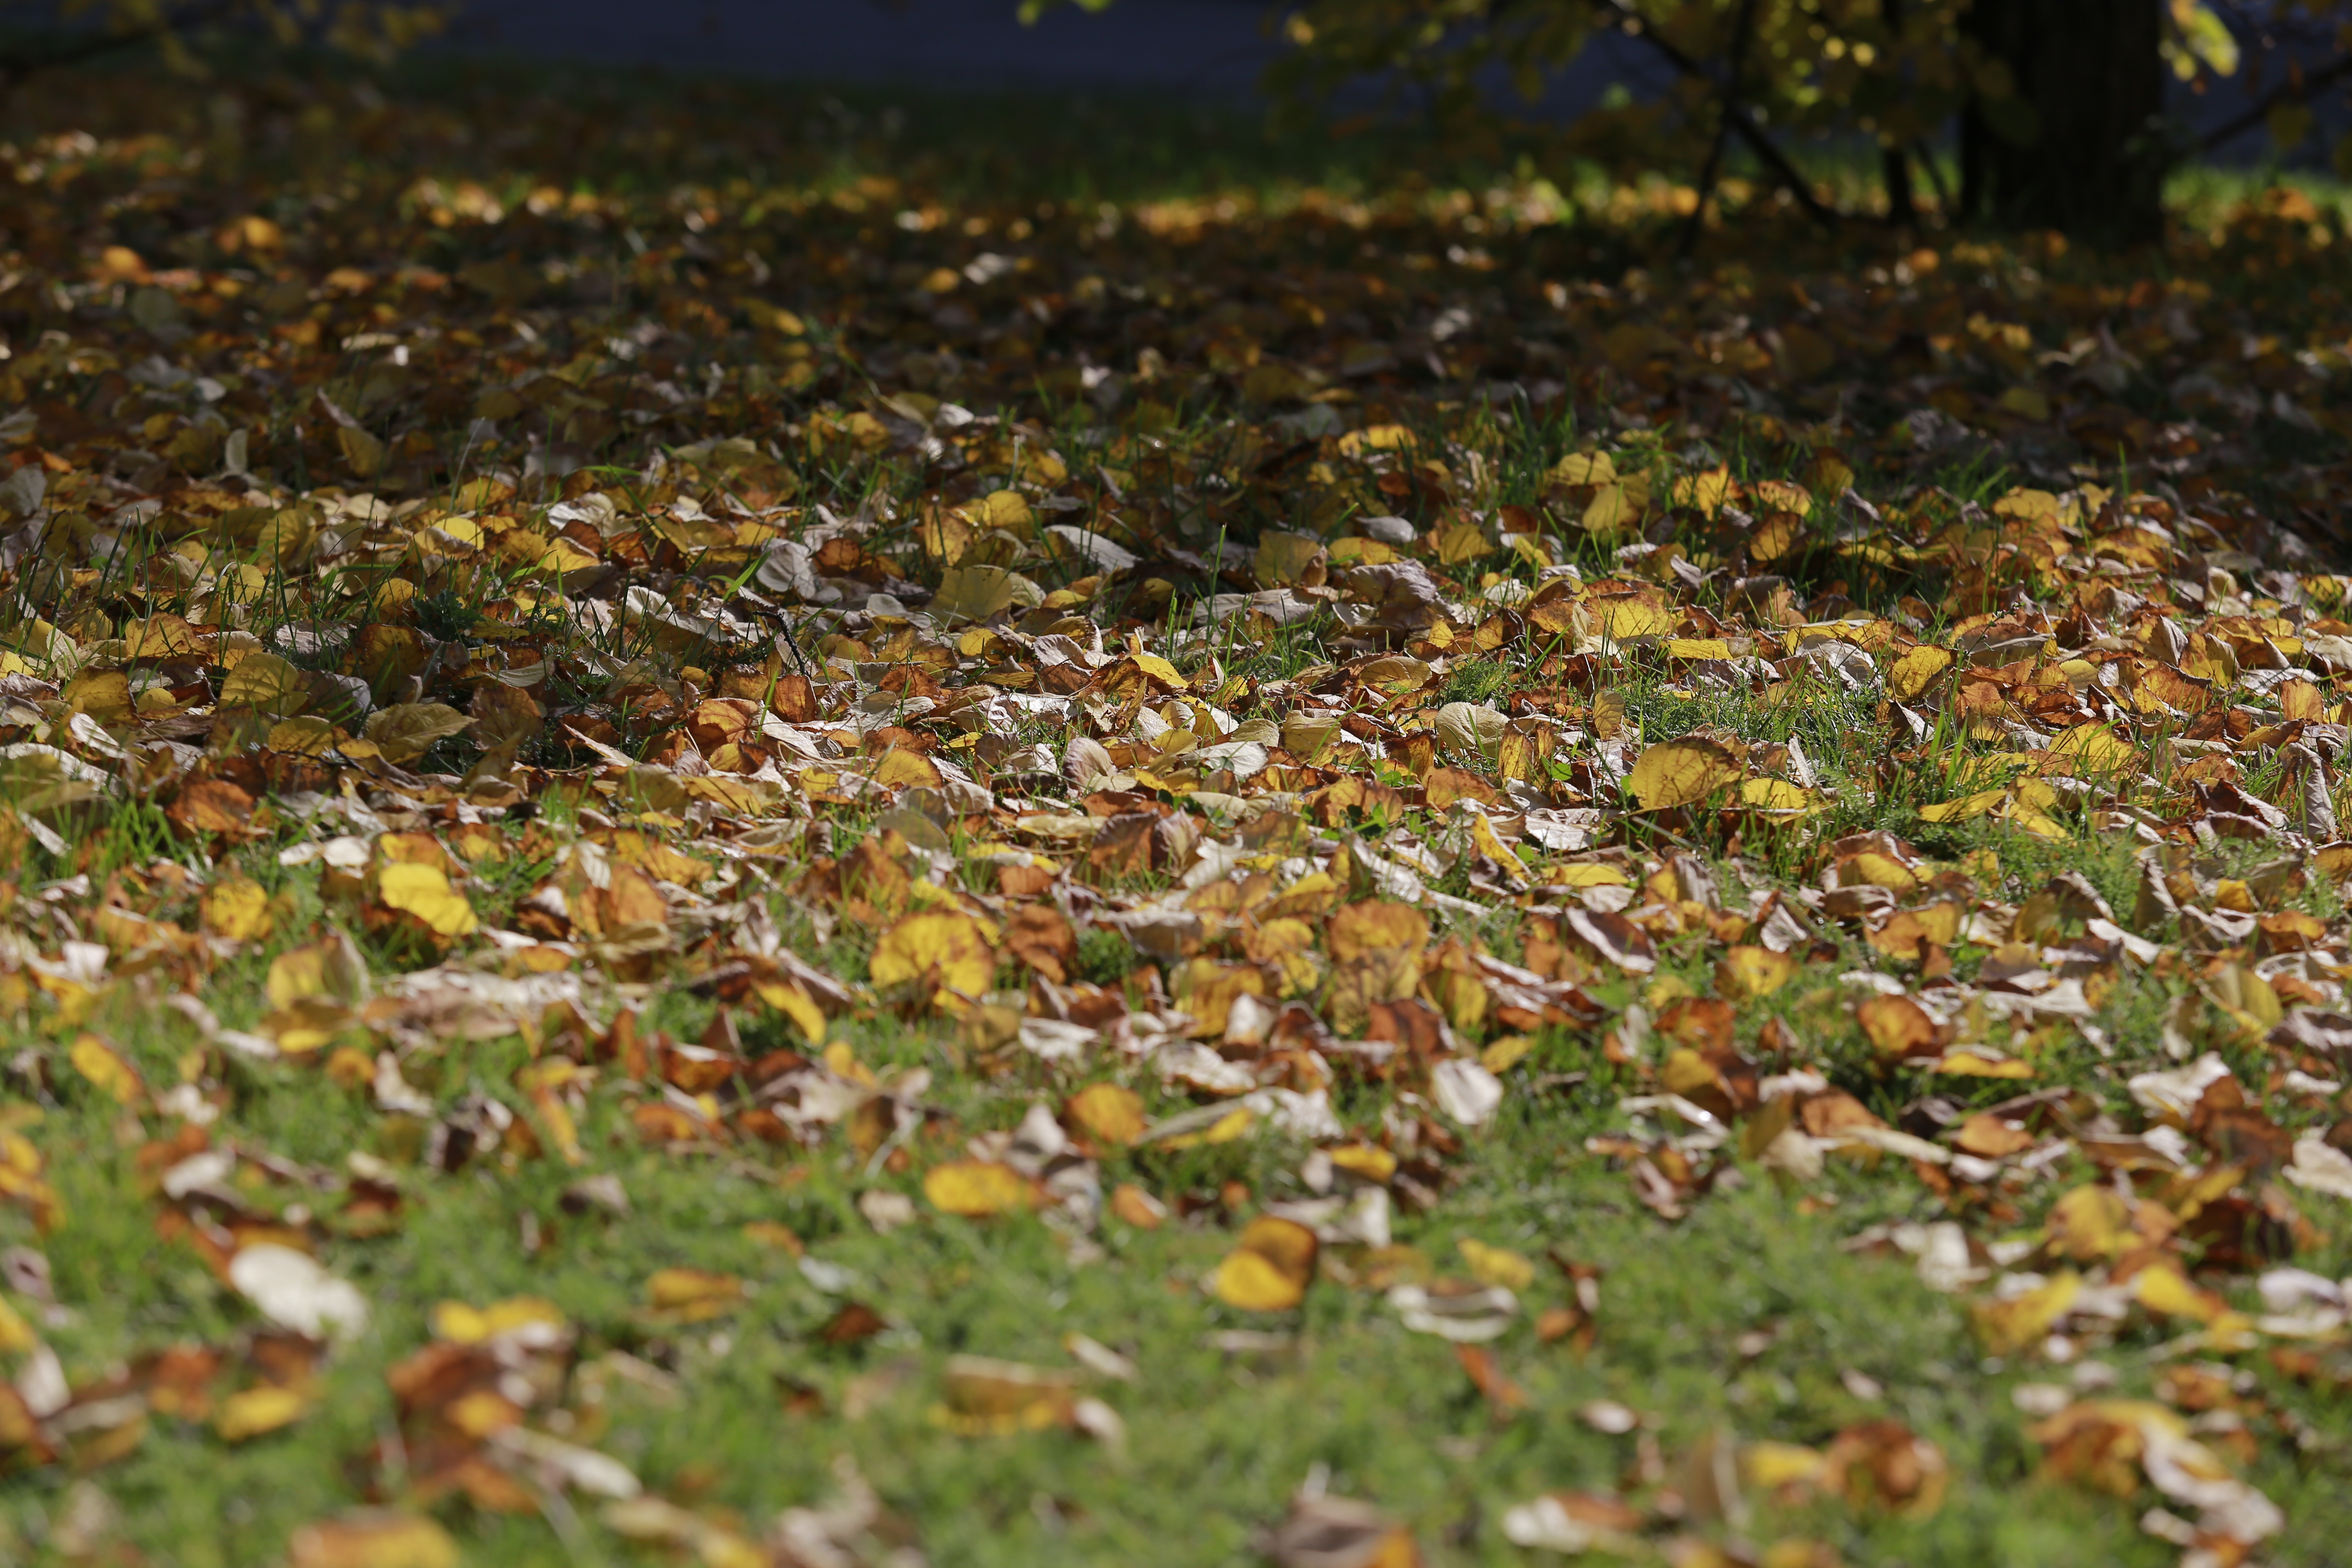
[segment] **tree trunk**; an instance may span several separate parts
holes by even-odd
[[[1970,104],[1962,121],[1963,209],[2010,227],[2053,229],[2093,243],[2126,246],[2162,238],[2161,184],[2171,154],[2162,126],[2164,76],[2159,50],[2161,0],[1975,0],[1963,19],[1964,32],[1988,58],[2006,65],[2014,83],[2013,97],[1982,97]]]
[[[1898,144],[1882,149],[1882,174],[1888,206],[1887,219],[1890,226],[1898,228],[1916,227],[1918,216],[1908,148]]]

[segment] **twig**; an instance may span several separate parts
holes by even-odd
[[[1758,0],[1743,0],[1735,26],[1721,111],[1697,184],[1697,198],[1681,240],[1678,253],[1686,258],[1693,253],[1703,226],[1706,206],[1715,189],[1729,125],[1738,111],[1742,69],[1750,41]]]
[[[2305,73],[2299,81],[2284,82],[2247,110],[2206,135],[2200,143],[2201,151],[2211,151],[2263,121],[2273,110],[2290,101],[2306,100],[2321,89],[2337,79],[2352,74],[2352,53],[2346,53],[2314,72]]]
[[[1768,137],[1748,111],[1736,109],[1727,118],[1730,128],[1775,174],[1811,217],[1825,227],[1836,228],[1842,216],[1820,201],[1804,177],[1782,150]],[[1699,63],[1670,41],[1657,35],[1623,0],[1599,0],[1600,5],[1618,32],[1646,43],[1683,74],[1703,79],[1706,74]]]
[[[211,0],[173,12],[167,13],[142,26],[121,30],[96,28],[86,31],[74,41],[43,53],[0,56],[0,91],[15,86],[26,78],[39,72],[75,65],[181,30],[226,16],[236,9],[240,0]]]

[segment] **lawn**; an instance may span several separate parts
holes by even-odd
[[[1517,1563],[1571,1554],[1702,1565],[2331,1563],[2351,1521],[2352,1100],[2345,839],[2352,342],[2342,189],[2252,175],[2184,175],[2164,254],[2099,258],[2050,237],[1885,229],[1844,173],[1822,188],[1856,215],[1832,236],[1741,178],[1681,262],[1690,190],[1538,144],[1297,134],[1189,103],[918,97],[428,62],[375,73],[287,58],[187,80],[140,68],[24,87],[0,144],[0,1561],[432,1568],[446,1564]]]

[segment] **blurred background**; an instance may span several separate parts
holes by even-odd
[[[949,89],[1135,88],[1240,100],[1256,96],[1263,68],[1282,52],[1266,0],[1121,0],[1095,14],[1064,4],[1024,26],[1013,0],[466,0],[443,46],[468,52],[507,52],[539,59]],[[2250,58],[2261,58],[2266,68],[2211,82],[2202,93],[2177,85],[2174,110],[2201,133],[2235,121],[2289,69],[2321,69],[2333,55],[2322,32],[2271,24],[2273,6],[2240,4],[2222,10]],[[1616,91],[1642,100],[1665,90],[1674,75],[1653,52],[1622,37],[1605,37],[1551,84],[1535,111],[1548,118],[1573,119]],[[2259,161],[2269,147],[2259,122],[2211,151],[2224,162]],[[2339,93],[2315,101],[2324,127],[2343,118]],[[2324,157],[2325,136],[2313,140],[2314,155]]]

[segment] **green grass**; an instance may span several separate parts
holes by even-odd
[[[392,1422],[382,1368],[422,1342],[433,1302],[543,1295],[582,1329],[582,1361],[624,1350],[678,1376],[676,1403],[623,1395],[603,1446],[657,1488],[690,1487],[752,1519],[822,1499],[843,1454],[897,1507],[919,1517],[925,1553],[939,1564],[1231,1563],[1317,1466],[1338,1492],[1383,1499],[1448,1563],[1519,1562],[1497,1532],[1503,1509],[1549,1488],[1612,1489],[1637,1457],[1633,1439],[1597,1434],[1574,1415],[1589,1400],[1614,1398],[1643,1412],[1670,1456],[1715,1432],[1819,1443],[1846,1425],[1893,1415],[1941,1444],[1954,1469],[1950,1500],[1925,1522],[1756,1502],[1748,1535],[1826,1538],[1852,1561],[2016,1564],[2168,1562],[2117,1510],[2033,1479],[2034,1458],[2008,1392],[2025,1373],[1975,1358],[1953,1302],[1923,1288],[1903,1261],[1845,1255],[1837,1244],[1869,1222],[1940,1216],[1911,1184],[1851,1168],[1814,1195],[1837,1206],[1811,1215],[1765,1172],[1706,1201],[1670,1235],[1580,1143],[1616,1123],[1605,1093],[1518,1102],[1482,1148],[1470,1180],[1428,1218],[1402,1217],[1397,1240],[1455,1274],[1462,1237],[1600,1267],[1599,1340],[1586,1357],[1515,1333],[1501,1344],[1503,1365],[1529,1400],[1513,1420],[1495,1420],[1441,1341],[1406,1332],[1376,1292],[1324,1285],[1262,1352],[1213,1349],[1207,1335],[1270,1327],[1206,1299],[1197,1283],[1231,1243],[1217,1221],[1136,1233],[1112,1221],[1092,1262],[1038,1221],[928,1221],[882,1238],[856,1215],[854,1161],[823,1154],[782,1187],[732,1161],[684,1159],[636,1148],[624,1127],[590,1121],[591,1170],[619,1176],[633,1205],[627,1217],[573,1216],[558,1201],[575,1172],[541,1161],[500,1176],[407,1174],[411,1206],[396,1238],[335,1247],[328,1259],[367,1290],[377,1314],[369,1333],[334,1363],[320,1410],[298,1428],[227,1452],[210,1436],[161,1420],[138,1455],[104,1474],[133,1543],[163,1563],[230,1565],[337,1504],[347,1460]],[[62,1105],[39,1130],[42,1142],[89,1151],[58,1168],[72,1223],[47,1242],[60,1292],[80,1310],[51,1341],[77,1374],[154,1342],[224,1339],[244,1314],[188,1254],[157,1254],[141,1212],[118,1201],[128,1173],[108,1107]],[[1113,1345],[1142,1369],[1135,1385],[1101,1388],[1128,1426],[1123,1455],[1061,1433],[975,1439],[942,1433],[930,1418],[942,1357],[965,1351],[1057,1366],[1071,1331]],[[239,1132],[289,1158],[329,1164],[372,1140],[373,1116],[300,1067],[253,1072]],[[761,1219],[791,1224],[894,1326],[859,1351],[830,1351],[812,1338],[838,1303],[740,1228]],[[672,1265],[742,1274],[751,1292],[738,1312],[685,1331],[645,1327],[639,1282]],[[2343,1514],[2335,1484],[2270,1464],[2254,1471],[2295,1522],[2276,1561],[2319,1562]],[[1295,1149],[1271,1142],[1221,1154],[1201,1179],[1247,1181],[1262,1199],[1298,1194]],[[480,1519],[470,1527],[469,1562],[562,1563],[566,1549],[538,1523]],[[71,1479],[54,1473],[11,1481],[0,1504],[24,1541],[36,1541]],[[439,1091],[499,1085],[517,1058],[498,1047],[451,1050]],[[1027,1093],[993,1084],[950,1089],[949,1105],[973,1126],[1014,1121]],[[782,1390],[810,1386],[837,1413],[856,1382],[883,1392],[862,1421],[785,1416]],[[884,1032],[861,1042],[877,1066],[929,1059],[933,1042]],[[1529,1313],[1570,1299],[1548,1264],[1524,1299]],[[2112,1356],[2126,1393],[2143,1392],[2155,1365],[2128,1352]],[[158,1068],[185,1041],[121,1031]],[[528,1215],[546,1242],[533,1258],[516,1240]],[[2341,1248],[2310,1267],[2352,1268]],[[1884,1388],[1857,1395],[1849,1370]],[[1599,1066],[1571,1054],[1547,1068]]]
[[[2137,1508],[2042,1480],[2012,1390],[2067,1373],[1981,1359],[1955,1300],[1927,1289],[1905,1259],[1849,1254],[1838,1245],[1874,1223],[1945,1217],[1907,1171],[1839,1159],[1807,1200],[1751,1163],[1670,1229],[1585,1140],[1623,1129],[1616,1101],[1637,1086],[1589,1039],[1547,1034],[1515,1075],[1508,1107],[1432,1213],[1399,1208],[1395,1237],[1435,1272],[1461,1276],[1465,1237],[1539,1260],[1500,1361],[1528,1405],[1497,1421],[1442,1341],[1407,1332],[1378,1291],[1344,1283],[1371,1260],[1341,1256],[1297,1315],[1250,1318],[1216,1303],[1201,1283],[1260,1204],[1302,1195],[1302,1148],[1273,1136],[1174,1153],[1109,1153],[1100,1174],[1199,1205],[1157,1232],[1107,1220],[1093,1259],[1037,1219],[922,1219],[879,1237],[856,1205],[877,1187],[911,1194],[921,1165],[876,1171],[838,1135],[805,1155],[651,1150],[607,1091],[589,1099],[580,1169],[549,1158],[438,1174],[417,1163],[422,1124],[384,1115],[311,1063],[257,1066],[219,1054],[127,985],[89,1018],[159,1088],[198,1068],[233,1086],[239,1142],[332,1173],[357,1150],[401,1169],[405,1207],[394,1235],[325,1249],[374,1305],[368,1332],[331,1363],[319,1408],[290,1430],[232,1448],[202,1428],[160,1417],[135,1455],[89,1478],[114,1499],[125,1540],[158,1565],[268,1562],[295,1527],[348,1505],[362,1457],[394,1424],[385,1371],[426,1342],[435,1303],[544,1295],[579,1329],[583,1365],[625,1352],[677,1379],[675,1401],[622,1391],[598,1443],[659,1492],[761,1521],[832,1494],[837,1458],[851,1458],[934,1564],[1234,1563],[1311,1474],[1407,1517],[1433,1563],[1523,1563],[1499,1534],[1503,1510],[1549,1489],[1623,1486],[1641,1451],[1578,1420],[1580,1405],[1607,1396],[1643,1411],[1670,1467],[1709,1434],[1820,1444],[1855,1422],[1895,1415],[1942,1447],[1954,1479],[1943,1510],[1921,1521],[1756,1499],[1747,1523],[1691,1520],[1695,1536],[1820,1540],[1856,1564],[2159,1564],[2175,1554],[2132,1528]],[[1260,238],[1306,267],[1343,267],[1367,244],[1438,248],[1452,189],[1521,174],[1466,156],[1389,181],[1411,135],[1277,142],[1250,117],[1200,107],[666,83],[435,63],[392,81],[421,102],[407,153],[444,181],[493,176],[510,205],[541,179],[658,213],[682,184],[720,192],[770,247],[856,233],[882,274],[919,264],[895,215],[968,202],[992,223],[1066,221],[1044,210],[1239,192],[1262,205]],[[162,1344],[228,1342],[256,1321],[184,1244],[159,1244],[133,1163],[138,1133],[65,1063],[74,1026],[49,1012],[7,1025],[10,1116],[46,1153],[68,1221],[44,1237],[19,1208],[0,1208],[0,1242],[43,1247],[74,1317],[43,1330],[77,1384]],[[1832,797],[1809,842],[1697,836],[1727,882],[1811,880],[1820,838],[1883,826],[1948,866],[1971,857],[1986,896],[2020,900],[2069,869],[2128,905],[2131,845],[2081,830],[2053,843],[1990,821],[1937,827],[1917,807],[1947,797],[1948,773],[1882,779],[1876,701],[1799,683],[1787,701],[1696,689],[1648,659],[1613,684],[1643,740],[1717,729],[1757,745],[1801,741]],[[1123,1453],[1063,1433],[966,1437],[933,1421],[946,1357],[962,1352],[1061,1366],[1073,1331],[1130,1354],[1139,1381],[1097,1389],[1126,1422]],[[1893,1073],[1872,1059],[1835,976],[1900,966],[1841,936],[1833,958],[1738,1017],[1740,1040],[1778,1018],[1814,1047],[1841,1087],[1891,1121],[1930,1093],[1973,1110],[2008,1099],[2017,1085]],[[954,1031],[880,1015],[848,1026],[845,1038],[877,1073],[923,1066],[957,1138],[1005,1130],[1070,1087],[1034,1065],[966,1073]],[[277,105],[220,162],[271,202],[384,174],[383,156],[297,136],[305,111],[345,101],[267,59],[224,80]],[[2266,1439],[2249,1474],[2289,1516],[2273,1563],[2326,1564],[2350,1528],[2340,1398],[2279,1392],[2317,1433],[2307,1447]],[[2158,1033],[2185,978],[2132,972],[2101,1005],[2111,1059],[2080,1040],[2038,1041],[2046,1072],[2125,1115],[2126,1076],[2168,1061]],[[1550,464],[1603,432],[1416,401],[1402,413],[1428,450],[1476,450],[1495,473],[1494,505],[1531,503]],[[471,1563],[620,1563],[638,1557],[606,1533],[447,1507]],[[1618,278],[1654,236],[1540,221],[1493,239],[1527,277]],[[628,132],[525,171],[467,118],[506,91]],[[469,1091],[510,1101],[527,1047],[515,1038],[424,1047],[402,1068],[444,1110]],[[879,497],[911,513],[927,479],[911,462],[843,450],[802,465],[804,498],[847,513]],[[49,1555],[81,1478],[56,1466],[0,1479],[0,1544],[28,1561]],[[745,1225],[787,1224],[892,1325],[860,1348],[829,1349],[814,1334],[839,1303]],[[1205,378],[1167,390],[1166,447],[1215,475],[1234,468],[1236,404]],[[1942,594],[1934,568],[1868,573],[1832,551],[1820,509],[1815,548],[1790,569],[1801,603],[1839,580],[1865,610]],[[94,860],[33,856],[23,883],[87,869],[93,879],[188,848],[152,806],[104,821]],[[749,1299],[717,1321],[679,1329],[644,1316],[646,1279],[670,1266],[741,1275]],[[1589,1356],[1538,1343],[1523,1321],[1570,1299],[1547,1253],[1602,1268],[1598,1338]],[[1322,661],[1328,621],[1242,647],[1211,630],[1228,676],[1271,683]],[[286,902],[279,929],[299,937],[326,916],[317,868],[278,866],[283,837],[249,845],[235,861]],[[209,90],[164,87],[149,101],[92,100],[93,129],[203,131]],[[2017,479],[1997,461],[1917,470],[1864,458],[1862,487],[1941,486],[1958,501],[1991,500]],[[806,910],[767,894],[788,944],[841,975],[864,975],[875,934],[845,920],[822,946]],[[1276,525],[1335,535],[1364,495],[1333,511],[1252,492],[1234,509],[1234,537]],[[263,1016],[266,954],[215,968],[205,996],[230,1028]],[[1004,401],[1078,453],[1095,412],[1040,380]],[[465,637],[502,584],[488,576],[426,595],[418,618],[435,637]],[[1819,443],[1803,435],[1722,453],[1747,478],[1803,476]],[[2153,1330],[2099,1352],[2126,1394],[2147,1394],[2166,1361]],[[2178,187],[2186,227],[2259,187],[2265,175],[2194,174]],[[1456,663],[1443,699],[1494,701],[1528,675],[1501,659]],[[1125,940],[1095,930],[1077,947],[1078,978],[1115,985],[1141,966]],[[713,1004],[667,987],[646,998],[646,1027],[698,1038]],[[1309,185],[1383,208],[1373,236],[1300,216]],[[505,921],[542,867],[511,862],[472,888],[485,921]],[[1661,976],[1708,994],[1713,950],[1690,938],[1665,945]],[[631,1200],[625,1216],[566,1206],[564,1188],[588,1174],[617,1176]],[[1171,247],[1116,281],[1180,299],[1190,258]],[[1590,578],[1618,571],[1617,541],[1574,533],[1562,552]],[[1624,462],[1692,455],[1673,429],[1617,441]],[[308,1186],[263,1180],[244,1194],[257,1210],[326,1202]],[[1169,626],[1224,584],[1196,572],[1170,584]],[[134,240],[163,221],[131,204],[104,213],[105,237]],[[2352,1266],[2340,1226],[2296,1265],[2339,1277]],[[1554,217],[1598,202],[1596,174],[1568,171]],[[1381,1097],[1344,1089],[1338,1113],[1370,1133]],[[436,238],[435,261],[457,265],[504,238]],[[1594,988],[1613,1011],[1668,992],[1618,980]],[[731,113],[742,135],[702,144],[677,127]],[[279,577],[254,629],[300,618]],[[1537,568],[1498,550],[1478,568],[1533,586]],[[1259,1350],[1222,1349],[1208,1337],[1236,1329],[1275,1336]],[[712,351],[740,369],[759,353],[740,332]],[[819,205],[887,174],[856,213]],[[787,1044],[772,1019],[745,1022],[758,1049]],[[1420,528],[1442,520],[1418,496],[1392,503]],[[784,1391],[806,1387],[824,1413],[788,1414]],[[846,849],[872,823],[843,813],[835,842]],[[2230,845],[2216,864],[2243,871],[2260,847]],[[650,651],[625,636],[600,650],[625,663]],[[1509,957],[1516,931],[1465,930]],[[1155,1115],[1190,1103],[1143,1085]],[[372,951],[380,973],[421,948]],[[2341,187],[2307,187],[2340,214]]]

